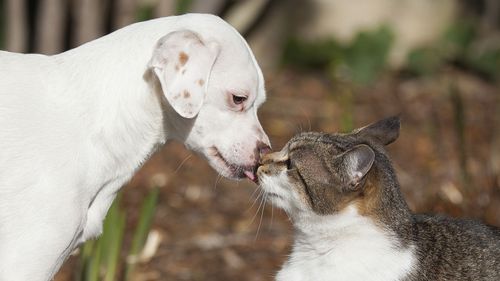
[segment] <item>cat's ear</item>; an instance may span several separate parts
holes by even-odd
[[[345,177],[347,179],[347,183],[350,189],[354,189],[358,187],[364,178],[371,168],[374,162],[375,154],[373,150],[367,145],[363,144],[356,146],[350,150],[344,153],[342,157],[342,161],[344,169]]]
[[[381,120],[359,129],[354,132],[359,136],[371,139],[383,145],[387,145],[393,142],[398,138],[400,129],[400,116],[393,116],[388,118]]]

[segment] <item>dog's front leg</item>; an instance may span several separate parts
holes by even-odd
[[[81,233],[83,226],[83,213],[75,201],[79,198],[64,196],[59,189],[59,194],[53,193],[49,189],[37,188],[27,188],[18,196],[12,196],[12,201],[2,203],[0,210],[7,211],[2,213],[2,225],[0,225],[0,281],[50,281],[76,244],[76,240]],[[53,202],[48,206],[49,199]]]

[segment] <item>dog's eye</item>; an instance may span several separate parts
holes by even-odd
[[[289,157],[285,162],[287,169],[288,170],[292,169],[292,165],[293,166],[291,161]]]
[[[232,95],[233,100],[234,104],[238,105],[243,103],[243,102],[247,100],[247,97],[243,96]]]

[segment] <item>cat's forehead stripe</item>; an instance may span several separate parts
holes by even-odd
[[[330,145],[334,146],[337,150],[345,150],[353,144],[354,138],[349,134],[329,134],[323,133],[310,132],[306,133],[303,133],[291,139],[288,145],[289,152],[299,148],[314,146],[314,143],[321,143]]]
[[[295,172],[302,183],[303,184],[306,195],[305,198],[312,207],[314,204],[314,200],[313,200],[311,191],[309,187],[309,186],[305,180],[305,179],[298,169],[296,169]]]

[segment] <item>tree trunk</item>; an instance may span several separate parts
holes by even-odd
[[[177,1],[175,0],[159,0],[157,4],[154,12],[154,16],[157,17],[162,17],[175,15],[176,11],[176,5]]]
[[[36,32],[35,35],[35,43],[34,50],[37,52],[49,55],[58,53],[62,51],[64,47],[65,26],[66,18],[66,0],[41,0],[40,7],[37,16],[37,23],[35,27]]]
[[[26,52],[27,48],[27,41],[28,31],[27,26],[26,3],[24,0],[6,0],[6,23],[7,28],[6,33],[6,50],[14,52]]]
[[[115,18],[113,24],[113,29],[118,29],[135,22],[136,21],[136,17],[138,5],[137,0],[117,0],[114,8],[115,10]]]
[[[217,14],[222,8],[226,1],[224,0],[193,0],[191,6],[190,10],[191,12],[200,13],[204,13]]]
[[[497,0],[486,0],[485,5],[485,14],[482,20],[482,24],[487,27],[492,28],[494,29],[499,27],[500,21],[499,23],[500,13],[500,2]]]
[[[99,0],[76,0],[74,3],[74,11],[73,13],[75,21],[75,35],[73,45],[77,46],[97,38],[104,34],[104,8],[103,10],[104,3]]]

